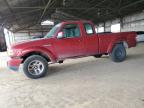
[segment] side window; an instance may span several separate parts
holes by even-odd
[[[84,24],[84,25],[86,32],[88,35],[93,34],[94,34],[94,32],[91,24],[87,23]]]
[[[80,35],[80,29],[78,25],[76,24],[69,24],[65,25],[62,31],[64,32],[64,37],[70,38],[73,37],[79,37]]]

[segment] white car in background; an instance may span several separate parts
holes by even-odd
[[[137,32],[137,38],[136,36],[137,42],[144,42],[144,32]]]

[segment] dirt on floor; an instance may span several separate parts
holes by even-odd
[[[37,80],[33,80],[26,77],[21,70],[18,72],[13,72],[9,70],[5,67],[5,58],[2,62],[3,55],[6,59],[6,53],[1,53],[0,58],[1,67],[0,68],[0,108],[144,108],[144,44],[140,44],[136,47],[128,50],[128,55],[127,60],[121,63],[115,63],[110,60],[108,56],[105,56],[99,59],[93,57],[89,57],[72,60],[73,59],[67,60],[62,64],[54,64],[49,66],[49,72],[46,77]]]

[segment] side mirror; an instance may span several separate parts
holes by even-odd
[[[59,32],[57,36],[58,39],[64,38],[64,33],[63,32]]]

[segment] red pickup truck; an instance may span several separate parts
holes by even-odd
[[[18,70],[20,64],[23,64],[23,69],[26,76],[30,78],[36,79],[45,76],[48,71],[48,64],[53,63],[63,63],[64,60],[70,58],[75,58],[87,56],[93,56],[99,58],[103,55],[107,55],[109,54],[113,62],[121,62],[125,60],[126,56],[126,48],[135,47],[136,45],[136,34],[135,32],[113,33],[108,33],[96,34],[94,24],[90,21],[69,21],[67,22],[62,22],[54,26],[48,33],[44,38],[25,42],[18,43],[13,45],[9,48],[8,47],[8,51],[10,58],[7,63],[10,68],[14,70]]]

